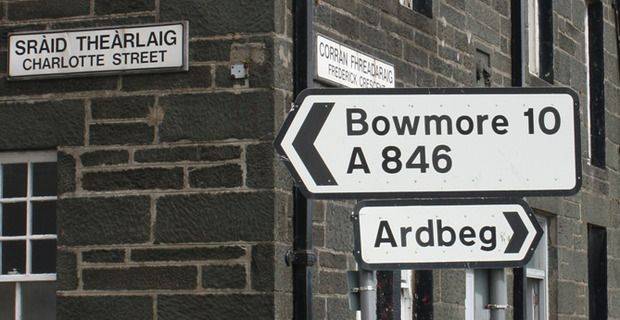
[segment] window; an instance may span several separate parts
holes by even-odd
[[[593,0],[588,2],[586,20],[585,24],[586,30],[586,54],[589,71],[587,75],[588,105],[589,127],[589,149],[590,161],[593,166],[605,168],[605,119],[604,66],[604,43],[603,33],[604,29],[603,14],[603,4],[599,1]]]
[[[608,319],[608,314],[607,276],[607,240],[605,228],[592,225],[588,225],[588,284],[589,306],[589,319]]]
[[[526,282],[524,287],[526,299],[526,320],[548,320],[548,243],[547,236],[548,232],[547,221],[544,217],[536,217],[543,231],[543,235],[531,259],[525,267]]]
[[[399,3],[403,6],[407,8],[411,9],[420,13],[427,16],[427,17],[432,18],[432,0],[399,0]]]
[[[530,73],[550,83],[553,83],[553,18],[552,1],[544,0],[527,0],[527,26],[528,48],[528,68]]]
[[[56,222],[56,152],[26,152],[24,153],[0,153],[0,320],[46,320],[55,318],[55,296]]]

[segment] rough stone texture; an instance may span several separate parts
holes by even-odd
[[[86,0],[56,0],[53,2],[45,0],[28,0],[26,1],[10,2],[8,8],[8,19],[14,20],[45,19],[66,17],[88,15],[90,10],[90,1]]]
[[[96,14],[128,13],[131,12],[155,10],[155,0],[96,0],[94,3],[94,10]]]
[[[82,179],[83,188],[87,190],[100,191],[127,190],[160,189],[181,189],[183,185],[183,170],[180,168],[167,169],[159,168],[148,168],[144,169],[138,169],[119,171],[111,171],[91,172],[85,173]]]
[[[160,5],[163,21],[174,21],[184,19],[188,19],[194,22],[190,30],[190,36],[208,36],[235,33],[257,33],[273,31],[274,25],[274,21],[273,0],[231,0],[227,1],[211,0],[202,1],[184,0],[162,0]]]
[[[247,172],[247,186],[254,188],[269,188],[273,186],[274,180],[274,167],[273,163],[274,159],[274,155],[273,146],[270,144],[262,144],[258,145],[249,145],[246,150]]]
[[[70,155],[63,152],[58,152],[58,163],[57,165],[58,171],[57,175],[58,179],[57,186],[57,190],[58,194],[62,194],[67,192],[71,192],[75,190],[75,170],[76,163],[74,158]]]
[[[82,253],[82,259],[84,262],[95,263],[119,263],[125,260],[125,250],[93,250],[87,251]]]
[[[52,149],[59,145],[75,146],[83,144],[84,118],[83,102],[78,101],[56,101],[52,102],[22,103],[0,103],[0,150],[39,149]]]
[[[115,165],[116,164],[127,163],[129,159],[129,153],[125,150],[113,150],[111,151],[103,150],[101,151],[97,151],[89,152],[85,153],[80,156],[80,160],[83,166]]]
[[[121,123],[119,124],[96,124],[90,126],[90,143],[96,145],[123,145],[146,144],[153,141],[154,128],[145,123]]]
[[[139,97],[127,97],[105,98],[99,98],[91,100],[91,113],[93,119],[122,119],[145,118],[149,112],[149,108],[154,104],[154,99],[151,97],[137,96]]]
[[[129,297],[125,296],[86,296],[84,297],[59,297],[57,300],[58,320],[88,319],[97,320],[107,320],[111,319],[122,320],[149,320],[153,318],[152,296],[133,296]]]
[[[220,266],[215,265],[213,266],[204,266],[202,269],[202,286],[206,288],[223,289],[227,288],[232,289],[240,289],[246,287],[246,273],[244,265],[228,266],[230,265]]]
[[[181,147],[161,149],[149,149],[136,151],[134,157],[135,161],[144,163],[157,162],[170,162],[193,161],[219,161],[237,159],[241,156],[241,149],[237,146],[214,146],[212,147]]]
[[[238,246],[224,246],[220,247],[198,248],[185,248],[163,249],[134,249],[131,253],[131,261],[185,261],[222,260],[237,259],[242,257],[246,254],[246,250],[242,247]]]
[[[251,253],[252,257],[251,264],[251,286],[254,290],[261,291],[273,291],[276,274],[273,262],[274,260],[275,250],[272,245],[260,244],[253,247]]]
[[[250,94],[232,94],[228,93],[170,96],[162,98],[159,103],[164,107],[165,116],[160,128],[160,136],[162,141],[172,142],[182,140],[200,141],[234,139],[271,139],[273,132],[273,114],[264,111],[273,104],[273,97],[268,93],[260,93]]]
[[[57,280],[57,290],[73,290],[77,289],[78,285],[77,270],[77,259],[75,253],[64,251],[58,251],[56,258]]]
[[[211,86],[211,67],[207,66],[203,67],[196,66],[189,69],[187,73],[178,72],[172,73],[162,74],[155,78],[151,75],[147,74],[139,75],[128,75],[123,78],[123,90],[129,91],[148,90],[165,90],[185,88],[207,88]]]
[[[81,198],[65,199],[58,202],[57,211],[57,219],[59,234],[63,236],[58,238],[59,245],[74,245],[136,243],[146,242],[149,238],[149,199],[145,197],[135,197],[98,198]]]
[[[273,295],[251,295],[230,294],[226,295],[163,295],[158,298],[158,314],[160,320],[180,320],[209,319],[228,320],[249,319],[264,320],[273,319],[274,314],[273,299]]]
[[[86,269],[82,271],[83,281],[85,290],[142,290],[157,289],[162,290],[167,289],[171,290],[178,289],[192,289],[196,287],[196,277],[197,271],[195,267],[136,267],[125,269]]]
[[[156,241],[164,243],[236,241],[270,241],[273,237],[273,192],[257,192],[255,193],[233,193],[168,196],[157,199],[158,216],[155,226],[155,235]]]
[[[189,168],[189,176],[190,186],[193,188],[225,188],[240,187],[243,183],[243,175],[242,168],[236,164],[228,164],[226,165],[203,168]]]

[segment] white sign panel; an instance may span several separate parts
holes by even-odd
[[[489,268],[520,267],[527,263],[543,232],[526,203],[518,199],[514,203],[491,202],[481,203],[474,200],[422,201],[376,201],[362,202],[358,205],[354,219],[356,243],[355,254],[358,262],[365,269],[407,269],[460,267],[465,268]]]
[[[53,77],[90,74],[104,74],[128,72],[167,71],[187,70],[188,41],[187,43],[188,27],[187,21],[163,24],[56,31],[21,32],[9,34],[9,57],[8,74],[11,79],[24,79],[36,77]]]
[[[577,96],[572,90],[563,88],[488,88],[484,89],[318,89],[303,91],[296,102],[297,107],[291,111],[276,141],[276,147],[296,179],[311,198],[357,198],[417,196],[486,196],[567,195],[576,193],[580,189],[581,179],[579,125]]]
[[[327,38],[321,35],[317,35],[316,40],[316,57],[317,77],[322,80],[349,88],[395,88],[395,71],[394,66],[385,62]]]

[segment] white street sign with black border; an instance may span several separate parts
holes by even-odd
[[[406,200],[364,201],[357,204],[354,216],[355,249],[354,254],[360,266],[367,270],[413,269],[458,268],[490,268],[521,267],[529,261],[543,233],[530,208],[525,202],[519,199],[509,200],[451,199],[453,200]]]
[[[58,30],[31,31],[8,33],[8,80],[24,80],[38,78],[51,78],[132,73],[188,71],[188,21],[151,24]]]
[[[577,193],[581,185],[579,114],[578,95],[569,88],[445,88],[423,89],[307,89],[299,95],[275,141],[275,147],[305,194],[313,198],[358,198],[451,197],[561,196]]]
[[[320,34],[317,34],[315,51],[316,63],[316,74],[317,80],[330,84],[352,88],[395,88],[395,70],[394,65],[333,40]]]

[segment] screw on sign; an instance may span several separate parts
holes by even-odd
[[[308,196],[318,198],[382,198],[432,196],[485,196],[570,195],[579,191],[581,180],[578,99],[575,92],[566,88],[464,88],[460,89],[312,89],[301,92],[274,144],[294,177]]]

